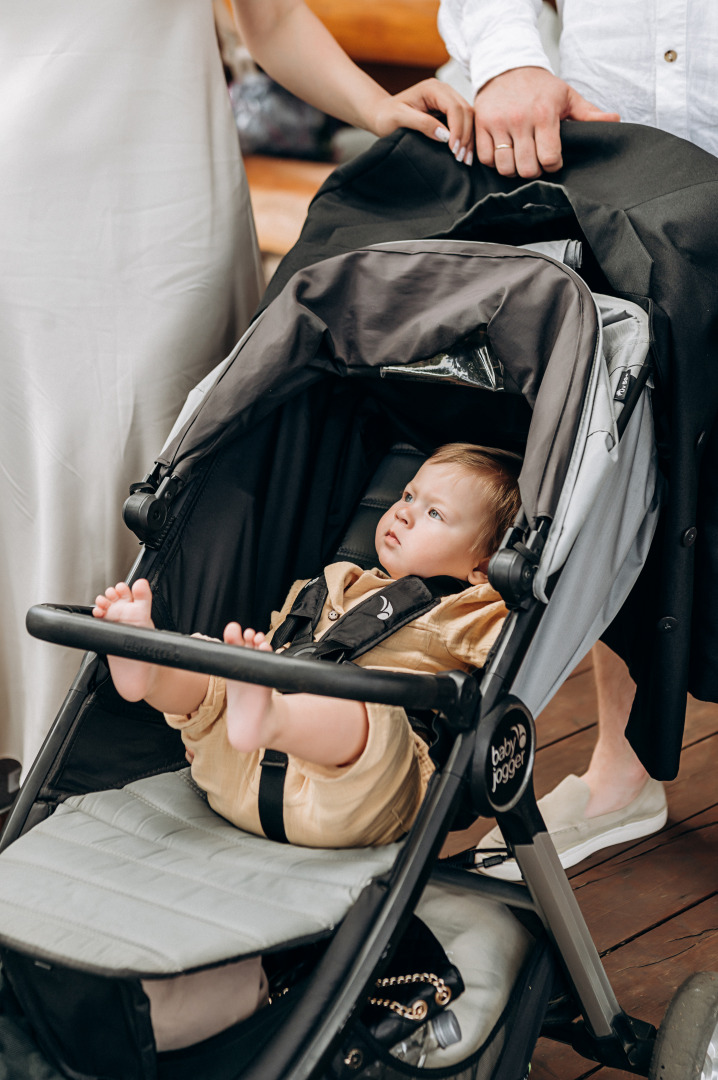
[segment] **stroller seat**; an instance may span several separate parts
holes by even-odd
[[[370,879],[390,867],[397,853],[397,844],[375,849],[315,850],[274,843],[236,828],[212,810],[186,770],[140,780],[123,788],[74,797],[4,853],[0,880],[0,921],[3,944],[29,951],[38,959],[117,977],[166,976],[326,936],[336,926]]]
[[[367,882],[393,865],[399,844],[372,849],[305,849],[274,843],[240,830],[214,812],[186,768],[138,780],[123,787],[70,797],[48,818],[0,855],[6,871],[0,875],[0,942],[30,951],[42,959],[113,976],[166,976],[327,936],[340,921]],[[337,560],[349,559],[367,567],[376,563],[374,534],[377,522],[425,457],[409,444],[395,444],[376,469],[337,551]]]
[[[76,970],[111,981],[167,978],[329,938],[370,882],[392,869],[403,841],[375,848],[315,849],[282,844],[244,832],[214,812],[186,768],[138,779],[122,787],[73,796],[0,854],[0,946],[13,952],[17,979],[17,956],[28,962],[53,970]],[[487,1040],[502,1014],[536,941],[505,905],[449,886],[428,884],[416,909],[460,968],[466,990],[452,1005],[463,1035],[459,1043],[438,1052],[437,1064],[448,1066],[474,1052]],[[335,555],[366,567],[376,564],[374,534],[377,522],[426,456],[409,444],[396,444],[379,463]],[[14,962],[5,954],[8,973]]]
[[[72,798],[3,854],[0,881],[0,918],[2,944],[30,956],[42,967],[59,965],[113,978],[166,977],[328,937],[372,878],[388,870],[397,856],[398,844],[366,849],[311,849],[276,843],[238,829],[213,812],[186,770],[137,781],[126,787]],[[449,1058],[444,1050],[440,1062],[449,1065],[482,1044],[501,1015],[534,939],[503,904],[430,884],[416,910],[459,964],[466,989],[453,1005],[464,1037]]]

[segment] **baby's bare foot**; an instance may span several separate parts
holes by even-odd
[[[92,613],[95,617],[145,628],[154,628],[151,616],[152,598],[151,587],[146,579],[138,579],[131,588],[124,582],[108,588],[103,595],[97,596]]]
[[[124,582],[108,588],[103,595],[99,595],[96,599],[92,614],[97,618],[126,625],[150,629],[155,628],[151,617],[152,595],[149,583],[144,579],[138,579],[131,588]],[[153,666],[144,662],[109,656],[108,659],[114,684],[121,696],[130,701],[142,700],[147,694],[152,676]]]
[[[247,753],[267,746],[273,729],[272,719],[273,709],[271,688],[251,683],[227,680],[227,706],[226,719],[228,740],[236,750]],[[236,622],[227,625],[224,632],[225,643],[251,648],[266,652],[274,651],[264,635],[248,628],[244,632]]]

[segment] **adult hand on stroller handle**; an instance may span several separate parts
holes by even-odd
[[[434,675],[368,670],[351,663],[333,664],[284,656],[207,640],[171,631],[140,628],[93,619],[90,608],[44,604],[31,607],[26,615],[26,628],[31,635],[41,640],[103,654],[108,654],[273,687],[285,693],[308,693],[412,708],[431,709],[453,712],[461,702],[466,710],[476,685],[469,675],[458,671]]]

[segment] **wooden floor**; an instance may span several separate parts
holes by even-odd
[[[718,763],[718,706],[690,700],[679,776],[667,785],[669,816],[665,830],[653,837],[600,852],[568,872],[569,877],[620,1004],[627,1013],[658,1026],[672,994],[685,978],[697,971],[718,969],[718,787],[715,780]],[[537,721],[539,749],[534,773],[537,797],[546,793],[569,772],[580,773],[588,762],[595,733],[595,705],[592,670],[587,662],[576,671]],[[600,1080],[618,1080],[630,1074],[597,1066],[562,1045],[541,1039],[533,1058],[531,1080],[577,1080],[589,1076]]]

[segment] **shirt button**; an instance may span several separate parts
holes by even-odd
[[[338,612],[335,610],[330,610],[328,614],[328,618],[333,621],[337,620],[340,617]]]
[[[676,61],[677,57],[677,52],[672,49],[668,49],[664,54],[664,60],[668,62],[672,62]]]

